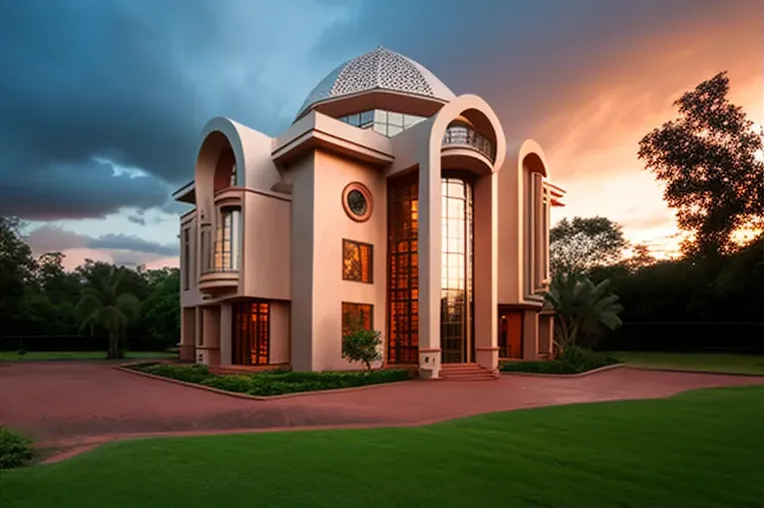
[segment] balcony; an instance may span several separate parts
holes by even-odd
[[[239,281],[239,258],[237,254],[240,248],[238,239],[239,235],[234,233],[239,231],[240,220],[238,210],[221,214],[220,227],[217,233],[217,240],[212,242],[211,229],[206,225],[202,227],[201,236],[201,274],[199,280],[199,290],[212,295],[237,291]]]
[[[471,127],[463,124],[452,124],[446,131],[443,137],[442,143],[442,147],[465,148],[476,151],[489,159],[492,164],[495,160],[495,149],[494,145],[489,138],[478,132]]]
[[[199,290],[206,293],[218,294],[236,291],[238,287],[239,279],[239,270],[230,268],[209,268],[201,273],[199,281]]]

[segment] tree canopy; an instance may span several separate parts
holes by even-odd
[[[640,142],[638,155],[657,179],[665,184],[664,198],[668,205],[676,210],[679,227],[693,235],[683,246],[684,253],[693,256],[719,256],[737,249],[732,234],[742,228],[760,229],[764,224],[764,162],[762,158],[764,135],[761,131],[757,132],[741,107],[731,104],[727,96],[729,91],[729,79],[726,72],[722,72],[681,96],[674,104],[678,109],[679,116],[648,133]]]
[[[618,224],[605,217],[595,217],[587,218],[575,217],[569,220],[565,218],[559,221],[550,231],[550,266],[552,273],[584,273],[598,266],[605,266],[614,264],[621,260],[628,243],[624,237],[622,227]]]

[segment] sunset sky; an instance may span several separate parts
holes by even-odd
[[[178,214],[187,208],[169,201],[170,193],[193,178],[193,165],[202,125],[212,116],[226,116],[273,136],[287,128],[302,101],[319,80],[342,62],[381,45],[421,62],[458,94],[475,93],[488,100],[502,120],[508,140],[535,138],[547,153],[554,181],[568,191],[567,206],[552,217],[604,215],[622,224],[630,241],[649,243],[657,253],[670,253],[678,243],[673,214],[662,202],[660,188],[636,156],[640,137],[674,116],[673,100],[720,71],[729,70],[732,101],[742,106],[756,124],[764,123],[762,92],[764,84],[764,5],[761,0],[472,0],[312,0],[29,0],[1,3],[0,12],[0,215],[16,215],[28,221],[28,240],[35,254],[64,251],[68,268],[87,258],[150,267],[178,264]]]

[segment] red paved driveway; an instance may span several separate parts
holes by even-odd
[[[267,401],[241,399],[118,371],[108,364],[77,362],[0,364],[0,424],[18,429],[47,444],[69,444],[99,441],[128,434],[191,432],[343,425],[359,426],[422,423],[482,413],[558,404],[625,399],[664,397],[695,388],[734,385],[764,384],[764,377],[753,377],[649,371],[623,368],[583,377],[566,379],[534,377],[506,376],[497,381],[437,382],[414,382],[377,386],[369,389],[311,395]]]

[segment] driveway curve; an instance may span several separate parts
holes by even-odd
[[[254,430],[323,427],[357,427],[422,424],[483,413],[561,404],[666,397],[695,388],[764,384],[764,377],[756,377],[653,371],[622,368],[576,378],[506,376],[494,381],[417,381],[381,385],[359,390],[317,394],[263,401],[238,398],[132,374],[115,369],[114,364],[87,362],[50,362],[46,363],[0,364],[0,424],[19,430],[36,439],[42,446],[63,447],[142,435],[181,435]]]

